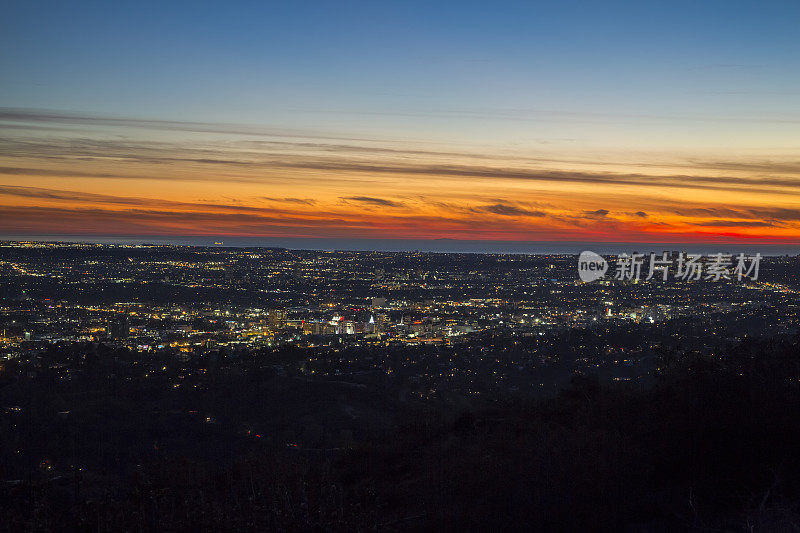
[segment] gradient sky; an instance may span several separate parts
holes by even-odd
[[[550,241],[711,242],[800,243],[800,4],[796,2],[402,2],[390,7],[381,2],[158,2],[13,2],[4,6],[0,33],[0,236],[71,235],[165,235]]]

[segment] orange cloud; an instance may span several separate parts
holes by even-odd
[[[141,121],[126,125],[100,118],[39,114],[34,117],[14,115],[13,119],[81,125],[82,130],[56,137],[48,130],[20,129],[0,142],[0,233],[7,235],[61,234],[170,235],[372,238],[674,242],[725,239],[757,239],[767,242],[800,243],[800,163],[786,156],[769,158],[718,153],[706,159],[658,155],[610,154],[602,161],[591,161],[579,152],[535,153],[487,148],[484,153],[453,146],[432,148],[418,143],[328,138],[295,132],[261,130],[202,124]],[[153,132],[153,140],[141,135],[111,136],[99,127],[124,127]]]

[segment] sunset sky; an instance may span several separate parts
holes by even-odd
[[[361,239],[435,239],[610,242],[730,242],[800,244],[800,2],[695,2],[397,2],[392,8],[381,2],[10,2],[0,21],[0,238],[53,235],[262,237]]]

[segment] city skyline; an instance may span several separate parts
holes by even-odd
[[[800,1],[676,1],[334,2],[6,1],[0,19],[0,494],[0,529],[14,531],[791,531],[800,518],[800,349]]]

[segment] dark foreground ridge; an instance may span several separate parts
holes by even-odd
[[[701,531],[796,531],[800,523],[800,423],[800,337],[784,340],[744,341],[718,357],[685,352],[662,361],[657,384],[643,391],[621,382],[603,386],[592,375],[575,374],[569,387],[552,399],[512,400],[467,406],[445,400],[401,404],[387,394],[344,382],[305,380],[259,365],[257,356],[240,371],[212,381],[201,409],[186,411],[190,397],[165,394],[157,385],[132,387],[112,380],[100,388],[66,398],[44,379],[31,380],[22,367],[9,364],[3,369],[0,387],[4,405],[21,405],[33,412],[34,425],[7,412],[0,433],[2,479],[0,513],[6,530],[207,531],[251,529],[309,531],[468,529],[514,530]],[[54,476],[49,464],[25,464],[27,442],[59,464],[83,465]],[[217,413],[216,419],[200,418],[206,410]]]

